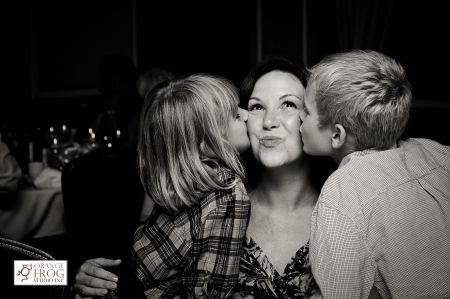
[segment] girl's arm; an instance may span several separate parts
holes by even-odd
[[[204,218],[203,224],[193,245],[192,256],[198,256],[198,260],[188,270],[186,277],[191,277],[193,281],[187,281],[189,291],[194,297],[223,298],[227,297],[231,295],[238,281],[239,267],[241,251],[250,215],[250,201],[246,195],[244,185],[240,183],[230,192],[216,192],[216,198],[226,194],[226,198],[222,200],[216,200],[220,203],[215,210],[210,213]]]
[[[244,185],[240,181],[233,189],[215,192],[209,195],[206,201],[209,204],[193,207],[185,214],[184,219],[174,220],[185,222],[182,226],[174,225],[173,219],[167,214],[162,214],[158,217],[148,219],[145,225],[140,227],[135,234],[135,241],[132,251],[132,263],[135,273],[143,288],[144,294],[149,298],[163,297],[168,298],[175,296],[201,298],[224,298],[231,295],[238,279],[240,255],[250,215],[250,201],[246,195]]]

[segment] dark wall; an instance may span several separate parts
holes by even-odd
[[[112,52],[132,53],[133,27],[131,22],[133,18],[132,1],[119,0],[111,1],[92,1],[83,4],[57,1],[44,3],[30,0],[8,4],[5,9],[9,16],[9,27],[3,37],[4,43],[7,80],[5,86],[10,95],[0,98],[0,120],[11,122],[23,128],[39,125],[59,125],[64,123],[74,128],[85,117],[86,105],[98,100],[97,95],[83,96],[68,95],[31,100],[31,53],[38,54],[38,71],[45,76],[39,79],[44,90],[57,90],[75,87],[89,87],[94,88],[102,55]],[[140,72],[153,67],[164,67],[179,76],[196,72],[210,72],[225,76],[239,85],[244,76],[257,61],[257,1],[182,1],[178,3],[159,1],[135,0],[136,42],[137,66]],[[404,136],[426,137],[450,144],[449,138],[442,129],[447,127],[446,118],[450,111],[450,99],[446,91],[447,72],[449,65],[445,41],[450,21],[445,15],[446,10],[442,2],[419,3],[403,0],[393,1],[390,21],[384,45],[383,52],[404,64],[414,89],[415,102],[410,124]],[[261,1],[262,56],[273,54],[281,54],[299,62],[303,60],[304,1],[284,1]],[[307,29],[307,65],[313,65],[326,55],[342,50],[339,33],[338,4],[344,1],[308,1],[306,3]],[[31,15],[40,17],[38,21],[31,21]]]
[[[143,71],[152,67],[162,67],[172,72],[176,75],[184,75],[199,72],[208,72],[224,76],[239,84],[248,70],[255,62],[255,22],[256,14],[256,1],[182,1],[175,3],[167,1],[136,1],[138,67]]]

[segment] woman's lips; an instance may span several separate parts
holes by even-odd
[[[261,145],[268,148],[272,148],[276,146],[282,142],[283,140],[282,138],[276,137],[263,137],[262,139],[261,137],[259,141]]]

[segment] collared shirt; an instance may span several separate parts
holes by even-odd
[[[238,279],[240,256],[250,214],[250,202],[241,179],[232,189],[221,191],[217,190],[200,200],[199,204],[176,214],[169,213],[165,208],[157,205],[144,225],[136,231],[131,257],[134,270],[147,298],[224,298],[231,295]],[[219,172],[219,178],[224,182],[229,183],[237,179],[236,175],[222,169]]]
[[[450,298],[450,148],[433,141],[424,139],[410,139],[400,142],[398,148],[382,151],[377,151],[372,149],[353,153],[343,159],[338,169],[329,177],[322,190],[312,216],[310,247],[312,270],[324,298]]]

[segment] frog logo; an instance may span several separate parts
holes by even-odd
[[[32,269],[32,264],[30,263],[29,265],[25,264],[23,264],[23,268],[17,272],[19,273],[15,274],[18,276],[21,275],[25,277],[25,278],[22,279],[21,282],[25,281],[23,280],[28,280],[28,276],[30,273]],[[24,270],[26,270],[26,274],[25,275]]]

